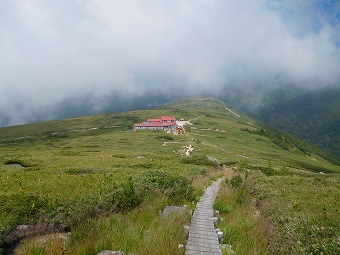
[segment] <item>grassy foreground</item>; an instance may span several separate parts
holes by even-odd
[[[151,201],[144,202],[139,208],[133,210],[128,213],[115,213],[107,217],[94,220],[85,220],[79,227],[75,227],[72,233],[72,238],[68,243],[61,239],[52,239],[43,246],[37,239],[19,247],[17,252],[19,254],[96,254],[103,250],[120,250],[127,254],[133,252],[137,254],[184,254],[183,249],[178,249],[178,244],[185,243],[185,234],[183,230],[183,225],[189,221],[189,214],[176,214],[165,217],[160,217],[158,210],[164,206],[164,199],[160,198]]]
[[[238,254],[335,254],[339,254],[340,250],[339,236],[340,230],[339,210],[340,184],[339,176],[325,176],[318,174],[304,172],[290,175],[283,175],[267,176],[258,172],[249,173],[243,169],[227,179],[221,188],[214,207],[220,211],[218,226],[225,234],[224,238],[225,243],[232,245],[232,249]],[[225,254],[230,254],[226,248]]]
[[[71,227],[71,239],[66,243],[55,242],[42,244],[38,241],[29,242],[17,250],[18,254],[94,254],[102,249],[118,249],[139,254],[185,254],[177,245],[184,243],[183,224],[189,220],[184,214],[161,219],[158,213],[167,204],[180,205],[185,204],[192,205],[192,201],[197,201],[210,180],[225,174],[214,161],[209,160],[207,156],[216,158],[222,166],[237,168],[247,180],[237,187],[222,185],[219,207],[228,207],[222,214],[224,219],[221,227],[231,231],[225,241],[233,246],[238,254],[263,254],[264,250],[271,254],[310,254],[314,250],[330,254],[339,251],[339,225],[337,214],[339,210],[339,179],[340,167],[322,158],[318,150],[284,133],[267,128],[249,117],[229,110],[225,104],[215,98],[191,98],[174,103],[159,109],[83,117],[0,129],[0,235],[1,241],[18,224],[34,224],[38,222],[57,222]],[[186,134],[182,136],[171,135],[161,131],[149,131],[129,132],[134,123],[163,115],[174,115],[177,119],[184,118],[192,123],[185,126]],[[232,231],[233,220],[249,230],[249,236],[259,237],[258,242],[247,239],[254,244],[244,245],[245,239],[239,238],[238,230]],[[184,147],[190,145],[195,149],[189,158],[183,154]],[[252,250],[240,251],[238,247],[247,246]],[[252,177],[249,173],[262,173]],[[316,246],[308,246],[311,240]],[[254,209],[257,216],[253,221]],[[240,191],[244,198],[239,199]],[[287,243],[287,230],[290,236]]]

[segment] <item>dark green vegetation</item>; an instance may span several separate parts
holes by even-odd
[[[252,225],[264,237],[258,242],[250,237],[249,241],[265,249],[275,252],[275,248],[284,238],[279,217],[295,217],[294,210],[289,214],[281,214],[282,207],[300,195],[296,200],[304,199],[313,205],[315,198],[303,196],[313,190],[318,194],[326,194],[333,190],[332,196],[338,196],[340,167],[324,159],[321,151],[285,133],[265,126],[251,118],[238,113],[230,112],[222,101],[212,98],[188,98],[157,109],[76,118],[0,129],[0,229],[1,241],[17,224],[33,224],[37,222],[49,222],[62,223],[71,227],[72,235],[68,243],[51,242],[45,246],[33,240],[18,249],[18,254],[94,254],[104,249],[113,249],[140,254],[184,254],[184,250],[178,249],[178,244],[185,242],[185,236],[180,230],[188,219],[186,215],[178,215],[162,221],[158,213],[167,204],[179,205],[198,200],[205,185],[212,179],[225,174],[222,166],[206,157],[215,157],[221,164],[231,167],[236,167],[242,176],[242,181],[235,179],[228,189],[235,190],[235,201],[222,199],[219,206],[227,208],[222,213],[229,214],[239,205],[247,205],[243,208],[248,214],[240,214],[237,209],[234,214],[248,217],[254,207],[262,211],[258,221]],[[340,205],[318,198],[317,208],[301,206],[298,215],[309,215],[307,221],[312,227],[314,218],[319,222],[318,227],[332,227],[332,232],[327,230],[328,239],[318,238],[320,246],[327,245],[337,250],[329,243],[338,241],[335,233],[340,233],[339,227],[329,224],[333,220],[337,225],[335,213]],[[130,132],[134,123],[160,115],[173,115],[178,119],[183,118],[191,123],[185,126],[186,134],[181,136],[167,134],[162,131],[146,131]],[[303,234],[295,235],[291,242],[282,246],[288,251],[304,251],[307,255],[310,248],[304,244],[313,238],[314,232],[303,226],[304,218],[292,223],[291,227]],[[286,196],[270,196],[267,192],[283,192],[282,187],[298,191],[287,192]],[[318,207],[325,207],[330,221],[319,217]],[[327,188],[322,185],[309,187],[309,182],[321,177]],[[190,157],[184,156],[183,149],[190,144],[194,149]],[[230,237],[227,242],[243,242],[239,239]],[[251,204],[252,199],[257,199],[258,204]],[[267,234],[276,238],[266,239]],[[157,253],[149,247],[157,247]],[[237,193],[240,188],[242,195]]]
[[[306,140],[334,154],[340,155],[340,88],[328,88],[305,92],[297,91],[290,89],[283,89],[277,90],[267,95],[263,105],[254,113],[256,117],[270,124],[282,129],[289,131],[297,136]]]

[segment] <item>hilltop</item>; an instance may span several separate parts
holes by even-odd
[[[221,213],[231,217],[247,204],[245,211],[259,210],[261,217],[245,216],[244,220],[257,223],[251,228],[260,229],[265,241],[262,247],[271,254],[283,254],[288,251],[303,249],[307,252],[311,249],[309,243],[317,238],[319,246],[325,245],[334,249],[334,236],[338,229],[336,214],[338,207],[333,200],[338,194],[340,166],[336,165],[338,159],[289,134],[270,127],[243,113],[236,111],[219,99],[208,97],[194,97],[176,101],[159,108],[66,119],[4,128],[0,128],[0,180],[2,188],[0,192],[0,235],[2,240],[16,225],[43,222],[60,223],[71,229],[72,235],[70,243],[62,244],[63,250],[53,250],[53,254],[95,254],[104,249],[114,248],[139,254],[184,254],[177,247],[179,242],[184,242],[185,236],[175,234],[187,220],[185,216],[161,221],[157,211],[164,209],[165,204],[195,204],[209,181],[232,171],[241,178],[241,184],[228,193],[239,192],[229,204],[222,206],[226,201],[221,194],[219,204]],[[133,124],[159,116],[173,116],[186,122],[184,135],[174,135],[161,131],[132,131]],[[311,237],[302,240],[303,234],[308,232],[309,222],[304,230],[296,229],[312,219],[311,227],[326,227],[325,233],[329,238],[313,233]],[[36,243],[21,248],[21,254],[31,254],[40,249],[57,249],[50,246],[42,248]],[[285,242],[283,222],[293,230],[292,242]],[[236,246],[241,240],[230,238],[225,241]],[[169,237],[158,235],[161,228]],[[243,246],[253,251],[254,247],[249,244]],[[163,252],[151,250],[155,246]],[[255,254],[264,254],[262,249]],[[154,245],[154,241],[165,245]],[[186,152],[190,147],[190,157]],[[306,208],[306,203],[314,206]],[[222,223],[221,227],[230,228]],[[283,247],[280,253],[278,247]],[[276,237],[268,239],[271,235]]]

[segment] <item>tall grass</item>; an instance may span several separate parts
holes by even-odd
[[[271,254],[327,254],[331,255],[340,254],[340,245],[339,241],[340,225],[339,211],[340,207],[338,202],[340,195],[340,180],[339,176],[330,176],[310,173],[302,176],[280,176],[262,177],[253,181],[253,189],[256,200],[261,209],[266,220],[270,225],[269,231],[270,237],[269,242]]]
[[[232,250],[234,250],[237,255],[246,255],[250,254],[255,255],[264,255],[268,254],[267,240],[267,236],[264,222],[261,216],[252,203],[252,196],[244,184],[239,181],[240,176],[238,175],[232,179],[239,180],[231,183],[239,183],[235,186],[223,182],[214,205],[214,208],[220,212],[218,223],[218,227],[224,232],[224,243],[232,246]],[[229,249],[224,249],[222,254],[230,254]]]

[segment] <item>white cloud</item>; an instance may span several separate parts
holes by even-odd
[[[24,0],[19,1],[2,0],[0,4],[0,82],[1,110],[20,115],[17,105],[25,101],[26,109],[37,111],[42,107],[58,103],[66,97],[94,93],[98,98],[116,89],[127,95],[139,95],[150,91],[196,93],[203,91],[218,93],[222,87],[229,84],[244,87],[265,84],[269,85],[280,77],[280,82],[306,86],[319,86],[339,84],[340,78],[339,68],[340,64],[339,35],[339,22],[336,18],[336,11],[327,11],[319,1],[238,0],[184,0],[164,1],[148,0],[144,1],[130,0],[122,1],[100,0],[70,0],[58,1]],[[172,83],[175,89],[169,89]],[[335,10],[340,6],[335,4]]]

